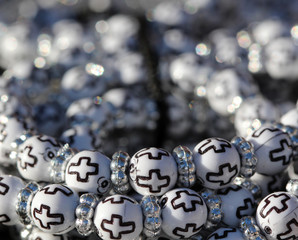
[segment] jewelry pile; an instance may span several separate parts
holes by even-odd
[[[171,0],[157,1],[135,0],[20,0],[0,1],[0,234],[6,234],[6,239],[36,240],[83,239],[167,240],[171,239],[208,240],[223,239],[236,240],[298,240],[298,235],[298,20],[298,3],[294,1],[261,1]]]

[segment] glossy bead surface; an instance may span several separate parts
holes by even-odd
[[[287,168],[291,162],[293,158],[293,151],[292,142],[288,134],[276,128],[269,126],[264,126],[256,130],[252,134],[246,138],[254,145],[255,153],[258,159],[256,167],[256,172],[267,175],[273,175],[281,172]]]
[[[65,181],[67,185],[79,193],[85,192],[94,193],[102,195],[106,193],[110,189],[111,185],[110,174],[111,176],[110,165],[111,160],[103,154],[99,152],[89,150],[85,150],[78,153],[71,158],[67,165],[66,170]]]
[[[209,235],[207,239],[208,240],[226,239],[231,240],[245,240],[245,239],[241,231],[237,228],[225,227],[221,227]]]
[[[199,194],[194,191],[190,189],[184,188],[178,188],[168,192],[161,197],[160,202],[161,206],[162,226],[162,230],[172,239],[190,238],[195,235],[201,230],[207,219],[207,207],[203,199]]]
[[[196,167],[196,173],[197,179],[204,187],[212,189],[217,189],[224,188],[231,184],[233,180],[237,177],[240,171],[240,166],[241,162],[239,154],[234,146],[228,141],[224,139],[220,138],[209,138],[202,141],[196,145],[193,151],[194,162]]]
[[[18,223],[19,223],[18,216],[16,212],[16,208],[17,198],[18,195],[20,190],[24,187],[24,185],[23,181],[19,178],[15,176],[9,175],[2,175],[0,178],[0,223],[6,225],[14,225]]]
[[[286,192],[274,192],[265,197],[260,203],[257,209],[256,216],[256,220],[258,225],[264,233],[268,240],[283,239],[297,239],[298,233],[298,223],[297,219],[298,213],[298,201],[297,196]]]
[[[19,153],[17,163],[17,167],[19,172],[23,178],[30,180],[51,182],[50,171],[51,164],[51,160],[55,158],[58,151],[62,146],[55,138],[49,136],[43,135],[36,135],[29,138],[21,145],[19,149]]]
[[[142,195],[151,195],[160,196],[172,188],[173,188],[176,183],[178,174],[177,166],[175,160],[169,152],[163,149],[153,147],[149,148],[145,148],[139,151],[132,156],[129,163],[129,173],[130,183],[133,188],[137,192]]]
[[[227,188],[218,190],[217,193],[221,200],[222,201],[221,208],[223,212],[223,217],[222,221],[229,226],[235,227],[239,227],[240,219],[244,216],[249,216],[253,214],[255,210],[255,200],[251,192],[248,190],[240,186],[234,185],[232,185],[228,187]]]
[[[75,212],[76,208],[79,203],[79,198],[76,192],[64,185],[56,184],[52,184],[46,186],[37,192],[34,197],[32,201],[31,209],[31,213],[32,219],[37,227],[44,232],[48,233],[57,234],[63,234],[68,232],[75,227]]]
[[[98,235],[104,240],[117,239],[129,240],[134,239],[138,237],[142,231],[143,227],[143,216],[141,207],[136,201],[131,198],[124,195],[113,195],[102,200],[98,205],[95,210],[94,223],[98,231]]]

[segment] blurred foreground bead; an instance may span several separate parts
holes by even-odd
[[[256,223],[255,219],[253,217],[249,216],[244,216],[246,217],[242,217],[240,221],[240,226],[244,234],[246,240],[268,240],[261,234],[260,229]]]
[[[129,240],[136,239],[141,233],[143,229],[143,216],[141,206],[133,199],[124,195],[114,195],[106,198],[101,201],[96,207],[93,221],[97,229],[98,234],[103,240],[116,239]]]
[[[298,223],[297,219],[298,213],[298,200],[297,196],[287,192],[275,192],[265,197],[260,203],[257,209],[256,216],[256,220],[258,225],[262,230],[268,240],[283,239],[297,239],[298,233]]]
[[[205,203],[203,199],[199,194],[194,191],[190,189],[184,188],[178,188],[168,192],[162,196],[160,200],[162,221],[162,230],[172,239],[190,238],[198,234],[203,227],[207,220],[208,211]]]
[[[298,196],[298,179],[293,179],[289,180],[289,181],[286,186],[286,190],[290,193],[294,194],[294,195]]]
[[[75,155],[76,151],[71,148],[70,148],[68,144],[66,144],[58,150],[56,157],[51,160],[51,167],[50,176],[53,183],[61,183],[65,181],[65,171],[68,161]]]
[[[35,227],[34,226],[31,232],[26,238],[22,238],[22,240],[44,240],[42,239],[51,240],[68,240],[68,236],[66,234],[64,235],[59,234],[59,235],[54,234],[46,233],[39,229]]]
[[[99,199],[96,194],[88,193],[86,194],[81,195],[80,200],[79,199],[80,203],[77,207],[76,210],[76,217],[77,217],[75,225],[77,230],[81,235],[86,236],[90,235],[95,229],[95,227],[92,220],[94,215],[94,211],[99,201]]]
[[[237,73],[236,70],[231,68],[232,69],[227,69],[216,72],[208,83],[206,88],[207,94],[207,98],[210,105],[214,111],[223,116],[227,116],[234,113],[238,109],[242,103],[245,98],[256,95],[257,91],[257,87],[255,83],[250,79],[250,75],[246,75],[243,73]]]
[[[9,175],[1,175],[0,178],[0,204],[0,223],[6,225],[10,226],[19,223],[19,219],[17,214],[16,211],[16,205],[18,202],[18,195],[20,191],[24,188],[24,184],[22,180],[19,178],[15,176]]]
[[[177,181],[178,174],[177,167],[175,160],[169,152],[165,150],[160,148],[151,147],[149,148],[145,148],[139,151],[132,156],[129,163],[129,175],[130,183],[135,191],[142,195],[151,195],[160,196],[168,191],[174,187]]]
[[[254,153],[254,149],[252,144],[249,142],[244,139],[246,138],[240,137],[234,137],[231,142],[235,146],[238,151],[240,156],[241,156],[241,164],[240,175],[241,175],[245,177],[251,177],[255,172],[256,171],[257,159]]]
[[[212,233],[208,236],[207,240],[215,240],[219,239],[234,240],[245,240],[245,239],[242,232],[237,228],[227,227],[221,227]]]
[[[255,200],[251,192],[243,187],[234,184],[224,189],[221,189],[216,192],[221,199],[222,203],[221,208],[223,212],[223,216],[222,220],[224,224],[234,227],[240,226],[239,225],[241,217],[253,215],[255,211]]]
[[[31,224],[32,223],[31,212],[31,205],[33,198],[38,190],[40,189],[39,185],[36,185],[38,184],[34,182],[30,182],[22,189],[21,189],[18,195],[18,200],[16,206],[16,213],[18,214],[20,222],[25,225]]]
[[[126,194],[131,188],[129,182],[128,175],[128,165],[130,158],[127,152],[118,151],[120,152],[115,152],[112,157],[112,160],[110,166],[111,172],[112,170],[111,176],[111,180],[113,185],[113,189],[115,193],[122,194]]]
[[[79,202],[79,196],[73,190],[66,186],[58,184],[52,184],[44,187],[37,192],[34,197],[32,201],[31,208],[31,213],[32,219],[37,227],[41,230],[47,233],[58,234],[63,234],[68,232],[72,230],[75,226],[75,210]]]
[[[111,179],[110,164],[111,160],[106,156],[98,151],[88,150],[84,150],[76,154],[68,161],[67,166],[65,172],[65,182],[70,188],[74,190],[79,194],[87,192],[102,195],[106,194],[110,190],[111,184]]]
[[[235,118],[234,123],[236,131],[239,136],[245,137],[249,135],[254,131],[261,127],[262,121],[269,122],[274,122],[279,120],[279,114],[277,108],[268,100],[260,96],[245,99],[235,114]]]
[[[180,187],[185,187],[190,188],[195,184],[196,178],[196,174],[195,165],[193,161],[193,156],[192,152],[186,147],[180,145],[173,149],[173,156],[176,161],[178,168],[178,177],[177,186]]]
[[[224,188],[230,185],[233,181],[239,174],[241,165],[241,160],[238,152],[233,144],[226,140],[221,138],[209,138],[202,141],[196,145],[193,151],[194,153],[194,161],[196,169],[196,175],[199,182],[203,186],[207,188],[214,189],[219,189]]]
[[[148,195],[142,198],[141,204],[143,212],[144,218],[144,222],[143,233],[148,239],[152,238],[154,239],[160,235],[162,222],[161,215],[161,209],[158,198],[159,197]]]
[[[62,144],[52,137],[45,135],[34,135],[26,140],[19,148],[19,152],[18,156],[17,167],[19,172],[22,177],[28,180],[51,182],[51,177],[50,173],[51,169],[51,160],[55,158],[57,155],[58,150],[62,147]]]
[[[246,138],[249,141],[253,144],[258,161],[257,160],[256,172],[267,175],[274,175],[281,172],[287,168],[293,159],[293,151],[292,142],[288,134],[275,127],[269,126],[264,125]]]

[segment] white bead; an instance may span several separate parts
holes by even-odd
[[[176,183],[178,174],[177,166],[175,160],[169,152],[163,149],[153,147],[149,148],[145,148],[141,150],[134,154],[130,160],[129,167],[130,171],[129,173],[130,183],[134,190],[140,194],[145,195],[151,195],[160,196],[169,190],[173,188]]]
[[[228,239],[226,240],[245,240],[245,239],[242,233],[238,228],[226,227],[221,227],[212,233],[208,236],[207,240]]]
[[[238,227],[240,223],[240,219],[244,216],[249,216],[253,214],[255,210],[255,203],[254,205],[255,200],[251,192],[243,187],[235,185],[231,185],[231,186],[224,189],[221,189],[217,191],[218,196],[220,197],[222,202],[221,204],[221,208],[223,212],[223,216],[222,221],[229,226],[234,227]]]
[[[39,240],[37,239],[44,240],[42,239],[51,240],[66,240],[69,238],[65,235],[55,235],[48,233],[46,233],[37,228],[34,228],[32,232],[28,237],[28,240]]]
[[[141,234],[143,227],[143,216],[142,212],[141,207],[136,201],[131,198],[124,195],[114,195],[104,199],[103,201],[99,203],[95,210],[94,223],[98,231],[99,236],[104,240],[116,239],[129,240],[135,239]]]
[[[298,128],[298,112],[297,108],[293,108],[295,109],[292,109],[286,113],[281,117],[280,121],[283,125],[287,125],[292,126]]]
[[[110,168],[110,164],[111,160],[100,152],[88,150],[86,150],[78,153],[71,158],[67,165],[66,170],[65,181],[67,185],[79,193],[84,192],[94,193],[102,195],[106,193],[110,189],[111,183],[110,177],[111,173]]]
[[[238,175],[240,170],[240,166],[241,162],[239,154],[234,146],[228,141],[224,139],[220,138],[209,138],[202,141],[195,146],[193,153],[194,161],[196,168],[196,172],[197,178],[205,188],[216,189],[224,188],[231,184]]]
[[[265,197],[259,204],[256,214],[256,220],[258,225],[261,229],[265,235],[268,240],[283,239],[297,239],[298,233],[298,199],[295,195],[285,192],[275,192]]]
[[[162,210],[161,209],[162,223],[162,229],[171,239],[190,238],[198,233],[206,222],[207,218],[207,207],[203,199],[199,194],[192,190],[187,188],[178,188],[168,192],[161,197],[160,202]]]
[[[52,137],[44,135],[37,135],[29,138],[22,144],[20,145],[19,152],[17,163],[18,170],[22,177],[29,180],[51,182],[50,171],[51,164],[51,160],[56,157],[58,151],[62,146],[57,140]]]
[[[19,219],[16,210],[17,197],[20,190],[25,186],[23,182],[20,178],[10,175],[4,175],[0,176],[0,223],[6,225],[14,225],[20,222],[17,220]]]
[[[46,233],[59,234],[67,233],[75,227],[75,212],[76,208],[79,203],[79,198],[76,192],[69,188],[63,185],[57,184],[52,184],[46,186],[37,192],[32,201],[31,209],[31,213],[32,219],[37,227]]]
[[[253,134],[247,137],[247,140],[251,142],[254,146],[255,154],[258,160],[256,167],[256,172],[267,175],[274,175],[281,172],[287,168],[291,162],[293,158],[293,154],[292,143],[290,138],[288,134],[276,128],[269,126],[264,126],[253,132]]]
[[[15,162],[13,162],[9,159],[9,155],[12,150],[11,143],[19,137],[32,126],[26,123],[25,121],[15,117],[8,117],[4,115],[1,115],[0,118],[0,163],[9,164],[15,164]]]

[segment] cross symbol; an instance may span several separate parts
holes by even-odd
[[[208,138],[210,139],[206,139],[204,144],[203,145],[199,147],[198,152],[199,153],[202,155],[206,153],[210,150],[212,150],[216,153],[222,153],[226,151],[225,149],[228,148],[232,148],[232,145],[227,141],[223,139],[219,138]]]
[[[27,151],[27,155],[28,156],[19,158],[21,168],[23,169],[27,169],[28,166],[33,168],[37,163],[38,160],[36,156],[31,154],[31,153],[33,149],[33,147],[31,146],[26,146],[24,150],[23,149],[23,154],[24,152],[26,153]]]
[[[0,193],[2,195],[6,195],[6,194],[9,190],[9,186],[6,184],[2,182],[1,182],[3,179],[3,177],[0,177]]]
[[[148,159],[153,160],[162,160],[162,157],[165,156],[169,156],[169,153],[163,149],[159,148],[144,148],[146,149],[143,149],[136,153],[135,157],[138,158],[140,158],[144,156],[147,156]],[[153,157],[153,152],[155,151],[150,151],[150,149],[154,150],[156,149],[156,153],[154,153],[158,155],[154,156]]]
[[[111,220],[107,220],[107,219],[102,220],[101,225],[102,230],[109,233],[111,239],[122,239],[122,235],[127,234],[129,234],[135,231],[135,223],[132,221],[127,222],[123,222],[123,217],[120,215],[116,214],[112,214],[111,216]]]
[[[10,219],[6,214],[2,214],[1,216],[0,214],[0,223],[5,223],[10,221]]]
[[[196,205],[204,205],[200,196],[196,194],[192,194],[185,190],[181,190],[176,192],[176,197],[172,199],[171,203],[173,208],[174,209],[183,208],[184,211],[187,212],[195,211],[196,209]],[[187,198],[187,202],[186,200]]]
[[[203,226],[203,225],[198,227],[197,228],[195,223],[189,223],[185,225],[185,228],[176,227],[173,231],[174,232],[172,233],[180,238],[190,238],[195,235],[200,231]]]
[[[230,163],[226,163],[219,166],[219,172],[217,173],[212,173],[214,172],[208,173],[207,172],[206,177],[207,181],[212,182],[219,182],[220,184],[220,186],[225,185],[231,182],[233,178],[237,175],[238,172],[237,165],[233,166],[235,167],[231,167]],[[227,180],[224,180],[225,179]]]
[[[260,216],[263,218],[266,218],[273,210],[278,214],[288,209],[288,205],[286,203],[290,198],[287,194],[283,193],[277,194],[273,193],[263,200],[265,203],[260,212]],[[275,204],[271,204],[271,199],[273,198],[278,199],[278,200],[273,203]],[[268,206],[271,205],[270,207]]]
[[[296,219],[294,218],[292,219],[286,224],[287,228],[287,231],[283,233],[278,234],[277,237],[278,240],[285,240],[290,239],[288,240],[292,239],[295,240],[297,237],[298,227],[298,223]]]
[[[244,216],[246,216],[250,214],[252,210],[253,208],[254,210],[254,203],[251,198],[246,198],[243,200],[244,206],[240,206],[238,207],[236,212],[236,216],[240,219]]]
[[[269,156],[271,161],[273,162],[282,161],[283,166],[284,165],[288,165],[293,155],[292,151],[292,147],[291,144],[288,143],[287,139],[284,139],[280,140],[280,148],[275,149],[269,152]],[[290,154],[289,154],[283,153],[288,151],[288,149],[291,149]]]
[[[160,169],[152,169],[150,170],[149,171],[149,176],[137,176],[136,179],[136,184],[141,187],[148,188],[151,193],[159,193],[163,187],[165,187],[169,186],[170,182],[170,177],[168,176],[162,176],[160,173]]]
[[[50,213],[50,206],[49,206],[42,204],[41,203],[39,211],[37,208],[34,208],[33,213],[34,218],[39,221],[41,229],[42,228],[47,229],[51,229],[51,225],[60,225],[64,223],[64,215],[62,214],[57,213],[55,214]]]
[[[76,180],[79,182],[88,182],[89,176],[92,175],[97,175],[98,173],[98,169],[99,167],[97,163],[91,163],[91,158],[89,157],[80,157],[77,163],[71,163],[69,167],[68,168],[68,174],[75,175],[76,175]]]

